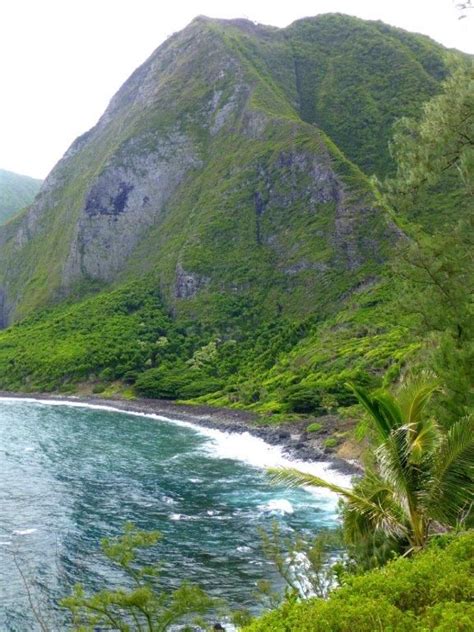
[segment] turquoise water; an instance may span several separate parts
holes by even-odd
[[[23,632],[37,629],[32,620],[22,574],[32,589],[33,596],[54,630],[68,628],[55,604],[77,581],[94,590],[121,579],[101,554],[99,544],[100,537],[118,534],[126,521],[133,521],[139,528],[160,530],[165,538],[155,553],[163,565],[163,577],[170,586],[175,586],[182,578],[196,582],[213,594],[225,597],[233,606],[253,607],[256,582],[263,577],[277,581],[271,566],[264,558],[259,546],[258,527],[270,526],[276,517],[285,531],[314,531],[321,527],[335,525],[335,498],[328,494],[318,494],[272,486],[262,466],[283,462],[279,451],[248,435],[235,435],[109,410],[21,401],[0,400],[0,631]]]

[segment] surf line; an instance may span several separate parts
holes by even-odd
[[[226,458],[243,462],[251,466],[261,469],[266,469],[270,467],[290,467],[325,479],[336,484],[347,487],[351,487],[351,479],[349,475],[338,472],[332,468],[330,462],[306,462],[291,458],[284,454],[282,447],[269,444],[262,438],[256,437],[249,432],[241,433],[210,428],[195,422],[176,419],[155,413],[128,410],[106,404],[97,404],[67,400],[42,399],[31,397],[14,397],[2,396],[0,402],[10,403],[21,402],[47,406],[62,406],[71,408],[86,409],[122,414],[142,418],[148,418],[153,420],[187,428],[212,440],[203,449],[217,458]],[[305,489],[321,498],[335,501],[338,497],[333,492],[320,488],[314,488],[306,487]]]

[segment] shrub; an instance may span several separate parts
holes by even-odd
[[[321,393],[315,388],[297,385],[288,388],[284,395],[284,399],[286,402],[290,411],[300,413],[324,414],[326,411],[322,405],[321,400]]]
[[[180,393],[180,397],[184,399],[188,399],[215,392],[220,390],[223,386],[223,382],[215,378],[209,377],[198,377],[189,383],[182,386]]]
[[[73,629],[77,631],[114,629],[123,631],[140,630],[166,631],[176,629],[178,624],[186,624],[184,628],[179,625],[179,629],[195,629],[194,623],[199,626],[207,625],[203,617],[219,605],[216,599],[211,598],[197,586],[184,582],[172,590],[166,590],[160,580],[159,564],[145,566],[140,563],[139,556],[141,549],[154,547],[162,536],[157,532],[140,531],[130,523],[125,525],[123,535],[113,539],[104,539],[101,544],[104,555],[128,578],[128,588],[103,589],[91,595],[87,595],[82,585],[76,585],[71,595],[61,600],[61,605],[70,611],[72,617]]]
[[[386,632],[426,632],[433,630],[440,632],[462,632],[474,629],[474,578],[472,572],[472,561],[474,557],[474,531],[455,537],[444,549],[435,545],[411,558],[398,558],[382,568],[357,576],[347,576],[342,587],[333,591],[328,600],[312,599],[301,602],[286,602],[279,608],[255,620],[245,628],[245,632],[370,632],[377,629]]]
[[[158,367],[146,371],[137,378],[135,385],[137,392],[145,397],[152,398],[175,399],[179,397],[182,388],[185,382],[184,381],[182,373],[176,370],[172,371],[164,367]]]
[[[138,394],[143,396],[152,398],[175,399],[188,399],[196,397],[219,390],[223,387],[223,382],[216,378],[210,377],[200,371],[177,364],[179,366],[171,367],[165,365],[147,370],[143,373],[138,375],[135,384],[135,388]]]
[[[306,427],[306,432],[310,432],[313,433],[317,432],[322,429],[322,424],[317,422],[313,422]]]

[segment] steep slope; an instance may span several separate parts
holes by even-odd
[[[39,180],[0,169],[0,225],[5,223],[15,214],[32,202],[41,185],[41,180]]]
[[[152,270],[169,303],[202,316],[199,299],[206,303],[217,294],[245,295],[271,311],[286,309],[293,313],[329,302],[371,273],[384,258],[391,234],[371,195],[369,183],[356,166],[350,163],[324,132],[332,133],[348,156],[370,172],[369,158],[386,164],[385,146],[394,116],[412,112],[415,107],[436,90],[436,75],[443,75],[443,50],[430,43],[435,71],[427,72],[410,47],[376,25],[347,17],[329,16],[301,21],[284,30],[254,25],[246,21],[222,21],[199,18],[164,44],[124,84],[95,128],[77,140],[48,178],[33,208],[0,233],[0,281],[5,297],[4,322],[21,317],[34,308],[67,295],[79,284],[102,284]],[[314,68],[323,73],[324,82],[314,74]],[[9,265],[12,260],[23,261],[20,267]]]
[[[0,335],[0,385],[16,389],[73,389],[79,380],[105,389],[114,380],[130,383],[142,394],[165,397],[202,397],[212,404],[243,405],[274,413],[326,412],[353,402],[343,384],[350,378],[366,384],[377,384],[387,369],[395,370],[414,344],[404,338],[403,322],[394,327],[384,284],[385,264],[401,232],[377,201],[369,176],[391,172],[387,144],[395,118],[416,112],[446,74],[446,50],[424,37],[337,14],[302,20],[285,29],[261,26],[244,20],[224,21],[199,17],[160,47],[123,85],[96,126],[76,141],[46,180],[33,206],[0,230],[0,324],[4,326],[27,317]]]
[[[348,157],[367,174],[387,175],[392,166],[388,146],[394,121],[402,116],[417,115],[421,103],[437,92],[440,81],[447,77],[446,51],[427,37],[413,34],[386,25],[380,22],[370,22],[339,14],[329,14],[300,20],[281,30],[257,34],[249,28],[226,28],[226,37],[234,41],[246,58],[268,82],[272,82],[282,89],[303,120],[316,125],[326,133]]]

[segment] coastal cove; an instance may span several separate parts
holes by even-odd
[[[261,439],[268,444],[279,447],[284,455],[290,459],[308,463],[319,462],[328,464],[336,471],[349,476],[363,474],[362,465],[356,460],[347,460],[324,452],[318,440],[310,436],[305,430],[308,425],[307,421],[283,423],[267,425],[261,423],[258,416],[249,411],[211,406],[178,404],[172,401],[138,398],[130,399],[112,398],[90,395],[86,397],[41,393],[16,393],[0,391],[0,400],[15,400],[52,402],[56,405],[84,406],[115,410],[129,413],[143,415],[155,420],[176,421],[186,422],[195,426],[228,433],[241,434],[245,433]]]
[[[164,543],[152,554],[161,561],[165,583],[172,587],[183,578],[200,584],[214,596],[226,597],[232,607],[255,607],[255,582],[267,578],[278,588],[280,580],[260,549],[258,531],[278,521],[284,533],[312,533],[337,524],[337,498],[329,492],[290,489],[270,483],[264,467],[290,464],[348,485],[350,477],[331,468],[327,462],[300,462],[288,459],[281,446],[271,445],[247,432],[242,419],[218,419],[201,411],[202,425],[197,425],[195,416],[171,410],[153,411],[142,402],[121,403],[114,401],[89,401],[4,397],[0,398],[0,432],[2,448],[2,480],[0,498],[3,507],[0,537],[2,607],[0,611],[1,630],[35,629],[16,564],[20,564],[39,601],[51,621],[62,620],[55,604],[79,580],[89,589],[98,589],[102,584],[119,585],[123,578],[106,563],[99,551],[100,538],[117,534],[126,521],[135,522],[140,529],[157,529],[163,533]],[[209,425],[223,424],[219,430]]]

